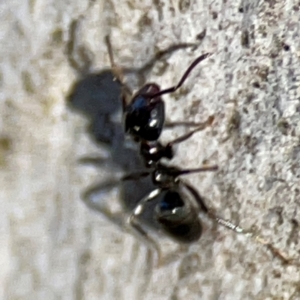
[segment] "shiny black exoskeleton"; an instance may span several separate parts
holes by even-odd
[[[171,142],[166,145],[162,145],[158,140],[164,127],[165,117],[165,105],[161,97],[164,94],[172,93],[181,87],[191,72],[197,65],[211,54],[207,53],[200,56],[193,62],[185,72],[177,85],[163,90],[155,83],[150,83],[145,85],[132,96],[131,89],[125,84],[122,69],[117,66],[114,61],[109,37],[106,37],[106,42],[107,46],[113,73],[123,87],[123,93],[122,97],[124,125],[125,132],[132,136],[134,140],[140,143],[140,152],[141,156],[144,161],[145,166],[149,167],[154,165],[163,158],[172,159],[173,157],[173,152],[172,148],[175,143],[179,143],[187,139],[196,132],[203,129],[212,123],[213,119],[211,116],[206,122],[198,124],[196,129]]]
[[[139,90],[133,97],[129,105],[124,107],[124,114],[125,132],[129,133],[134,139],[138,141],[142,140],[151,141],[156,141],[160,136],[164,125],[165,117],[165,106],[160,96],[155,96],[160,90],[159,86],[155,84],[147,84]]]

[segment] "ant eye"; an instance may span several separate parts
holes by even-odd
[[[184,203],[179,194],[175,192],[167,192],[163,200],[163,201],[160,202],[160,210],[163,211],[170,211],[174,209],[174,208],[183,207],[184,205]]]

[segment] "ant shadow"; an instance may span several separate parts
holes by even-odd
[[[138,148],[134,149],[126,145],[126,137],[124,133],[124,127],[121,121],[116,121],[118,115],[122,114],[121,85],[116,81],[110,69],[105,69],[96,73],[89,72],[92,64],[92,59],[91,55],[85,47],[81,46],[76,48],[76,34],[79,24],[79,19],[71,26],[70,33],[70,39],[67,45],[66,51],[67,57],[71,67],[77,72],[79,79],[73,86],[67,98],[67,107],[73,111],[82,115],[89,121],[87,131],[92,140],[103,149],[110,153],[109,158],[101,158],[85,157],[79,160],[85,164],[90,164],[98,167],[102,170],[104,169],[120,171],[126,174],[145,169],[144,164],[140,156]],[[103,215],[118,226],[124,229],[126,214],[113,216],[109,211],[109,203],[104,199],[100,199],[106,194],[101,191],[108,191],[113,188],[118,186],[120,190],[120,202],[126,212],[131,212],[136,206],[141,199],[155,188],[150,177],[150,176],[128,181],[124,181],[120,182],[120,180],[97,183],[87,188],[87,192],[83,195],[95,193],[97,203],[91,208],[95,210],[101,211]],[[193,52],[200,44],[188,43],[179,43],[157,52],[155,55],[139,68],[122,68],[126,75],[134,75],[139,86],[143,86],[146,81],[147,74],[153,69],[156,62],[161,60],[179,50],[190,48]],[[144,211],[139,217],[143,223],[153,228],[159,229],[159,223],[153,218],[155,205],[161,200],[159,196],[156,200],[149,203]],[[108,209],[97,209],[98,204],[102,206],[104,201]],[[170,128],[181,124],[180,122],[164,126]],[[82,61],[77,61],[79,57]]]
[[[113,80],[114,78],[110,70],[103,70],[98,73],[88,74],[76,82],[72,88],[67,98],[67,105],[69,109],[84,116],[88,121],[87,132],[92,140],[103,149],[109,153],[109,157],[91,157],[87,156],[79,159],[81,163],[93,165],[101,170],[115,170],[119,173],[120,171],[126,174],[145,169],[138,150],[127,146],[122,122],[117,120],[117,116],[122,113],[122,105],[120,97],[121,93],[121,87],[119,83]],[[116,177],[116,181],[108,181],[97,183],[86,188],[89,194],[95,192],[95,198],[99,205],[109,207],[108,199],[103,199],[109,190],[118,187],[120,192],[120,202],[125,212],[129,212],[133,210],[139,201],[147,194],[154,189],[151,178],[149,177],[120,182]],[[154,201],[141,217],[141,220],[151,227],[159,228],[153,217],[153,210],[157,201]],[[114,217],[107,213],[106,217],[121,227],[125,226],[125,220],[126,214]]]

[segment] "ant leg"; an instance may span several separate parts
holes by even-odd
[[[254,231],[246,230],[238,226],[230,221],[224,219],[216,215],[212,210],[208,209],[202,198],[196,190],[191,186],[185,183],[183,183],[186,188],[190,191],[201,208],[203,212],[204,212],[211,218],[217,221],[217,223],[239,234],[243,234],[247,237],[251,238],[256,242],[264,246],[271,252],[273,256],[278,258],[283,264],[296,265],[300,267],[300,262],[295,259],[289,258],[286,253],[277,248],[272,245],[272,243],[266,240]]]
[[[133,73],[138,74],[140,86],[143,86],[145,83],[145,77],[148,72],[152,69],[154,65],[157,61],[161,60],[169,55],[171,55],[175,52],[179,50],[189,48],[195,49],[199,46],[198,45],[197,43],[182,43],[178,44],[172,45],[167,48],[163,50],[159,50],[151,59],[142,66],[137,68],[134,67],[130,68],[123,68],[123,69],[126,74]]]
[[[248,237],[252,237],[254,233],[250,231],[247,231],[235,224],[228,220],[223,219],[215,214],[215,213],[210,210],[209,209],[208,214],[209,216],[216,221],[217,221],[217,223],[237,233],[242,234]]]
[[[142,214],[145,205],[149,202],[155,199],[162,191],[163,190],[158,188],[154,190],[147,195],[142,199],[139,202],[128,219],[128,223],[135,231],[138,235],[147,245],[155,250],[157,254],[158,261],[158,265],[160,264],[161,260],[161,252],[159,247],[155,240],[151,237],[150,237],[145,229],[143,229],[140,223],[137,218],[138,216]]]
[[[253,231],[247,231],[236,225],[227,220],[225,220],[219,217],[213,213],[209,211],[209,215],[216,220],[218,224],[220,224],[225,227],[234,231],[237,233],[245,235],[247,237],[251,238],[256,242],[264,246],[271,252],[273,256],[278,258],[284,265],[289,265],[293,264],[299,266],[300,266],[299,261],[296,260],[288,257],[286,253],[285,253],[279,249],[272,245],[272,243],[266,240],[262,237]]]
[[[128,174],[123,176],[121,179],[122,181],[133,180],[137,180],[141,178],[149,176],[152,173],[147,170],[145,171],[141,171],[133,173]]]
[[[279,249],[272,245],[272,243],[267,241],[259,235],[253,231],[247,231],[227,220],[225,220],[214,214],[214,213],[210,211],[209,210],[208,215],[217,221],[217,223],[239,234],[243,234],[247,237],[251,238],[256,242],[264,246],[271,252],[273,256],[278,258],[282,263],[286,265],[289,264],[294,264],[299,266],[299,262],[297,260],[289,258],[286,253],[285,253]]]
[[[168,55],[170,55],[179,50],[189,48],[193,48],[197,47],[197,44],[193,43],[179,43],[181,44],[172,45],[167,48],[163,50],[158,51],[154,56],[153,58],[152,58],[141,67],[139,68],[127,68],[125,69],[126,73],[132,73],[136,72],[142,74],[140,73],[145,73],[149,72],[157,61],[161,60]]]
[[[120,214],[112,213],[108,208],[101,200],[99,202],[99,197],[100,199],[103,192],[111,189],[115,187],[119,184],[119,181],[115,181],[111,180],[113,181],[108,181],[103,183],[97,184],[88,188],[82,195],[82,201],[91,209],[101,214],[112,223],[116,225],[121,228],[123,228],[122,217]],[[95,196],[99,196],[98,199],[94,199],[97,197]]]
[[[210,116],[204,123],[200,123],[200,126],[198,123],[198,127],[191,131],[187,133],[182,136],[181,136],[170,142],[165,146],[167,147],[171,147],[175,144],[177,143],[177,144],[182,142],[188,139],[195,133],[199,131],[204,130],[204,129],[212,124],[214,120],[214,116]]]
[[[271,243],[267,241],[263,238],[258,235],[254,235],[254,233],[252,237],[253,237],[255,241],[261,244],[267,248],[272,254],[274,256],[281,260],[282,263],[286,265],[296,265],[299,267],[300,265],[299,260],[293,259],[294,258],[289,258],[287,254],[275,247]]]
[[[164,129],[172,129],[179,126],[190,127],[196,127],[202,124],[202,123],[193,122],[177,121],[175,122],[166,122],[164,125]]]
[[[181,182],[189,191],[193,196],[197,203],[200,207],[203,212],[207,213],[210,211],[204,202],[203,198],[200,195],[195,189],[195,188],[188,184],[184,182]]]
[[[111,222],[120,227],[123,225],[120,221],[123,217],[119,215],[121,214],[112,213],[103,202],[100,198],[102,193],[108,190],[110,190],[119,185],[121,181],[132,180],[136,180],[140,178],[145,177],[149,175],[149,171],[138,172],[129,174],[122,177],[121,179],[108,181],[106,182],[97,184],[90,187],[82,194],[82,201],[91,209],[103,215]]]
[[[206,213],[209,217],[215,220],[219,224],[227,228],[228,229],[235,231],[237,233],[243,234],[247,236],[253,236],[253,232],[246,231],[240,227],[236,225],[230,221],[223,219],[215,214],[212,210],[208,208],[204,202],[203,198],[200,195],[195,189],[195,188],[190,185],[183,183],[184,185],[190,192],[193,196],[197,203],[200,207],[202,211]]]
[[[112,47],[109,36],[108,35],[105,37],[105,41],[107,48],[108,52],[111,66],[112,70],[112,72],[115,77],[119,82],[122,86],[124,94],[130,96],[132,95],[132,91],[131,90],[126,84],[124,79],[124,75],[123,70],[121,67],[117,66],[114,60]],[[123,105],[125,101],[123,98]]]
[[[204,172],[209,171],[216,171],[218,170],[218,166],[216,165],[212,165],[214,166],[204,166],[200,168],[190,169],[179,169],[174,167],[169,169],[169,174],[170,174],[175,177],[175,178],[179,176],[186,175],[194,173]],[[193,187],[191,187],[189,185],[188,189]],[[186,185],[185,182],[184,185]]]
[[[78,159],[79,164],[90,165],[98,167],[103,167],[103,166],[107,161],[107,159],[102,157],[97,157],[85,156]]]

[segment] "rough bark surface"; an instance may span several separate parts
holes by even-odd
[[[41,1],[7,1],[1,4],[0,95],[0,180],[0,299],[60,299],[200,299],[245,300],[300,299],[299,190],[300,162],[299,123],[300,99],[300,7],[298,1],[261,1],[257,0],[231,1],[180,0],[176,1],[137,1],[97,0]],[[153,267],[151,253],[140,241],[102,216],[88,209],[79,197],[86,187],[96,182],[109,182],[139,165],[135,152],[123,143],[119,98],[120,87],[113,81],[103,37],[110,33],[116,61],[127,68],[141,68],[160,51],[178,43],[198,43],[197,47],[175,51],[136,73],[131,73],[127,80],[134,88],[149,80],[167,88],[176,83],[189,64],[203,52],[214,53],[194,70],[183,88],[174,95],[165,96],[168,121],[204,121],[211,115],[216,116],[213,125],[177,147],[174,164],[184,167],[196,167],[206,163],[219,165],[219,171],[188,176],[184,179],[193,184],[206,199],[207,204],[224,217],[247,229],[252,228],[293,261],[286,265],[267,247],[254,240],[222,228],[203,216],[203,235],[199,242],[188,247],[179,247],[153,228],[152,234],[160,242],[165,264],[158,268]],[[106,188],[95,197],[119,213],[118,198],[124,204],[124,213],[119,215],[121,224],[138,198],[149,190],[146,182],[137,182],[127,186]],[[91,154],[102,157],[97,167],[80,165],[77,160]],[[187,132],[186,128],[164,131],[162,139],[169,140]],[[151,207],[149,215],[144,217],[151,226]]]

